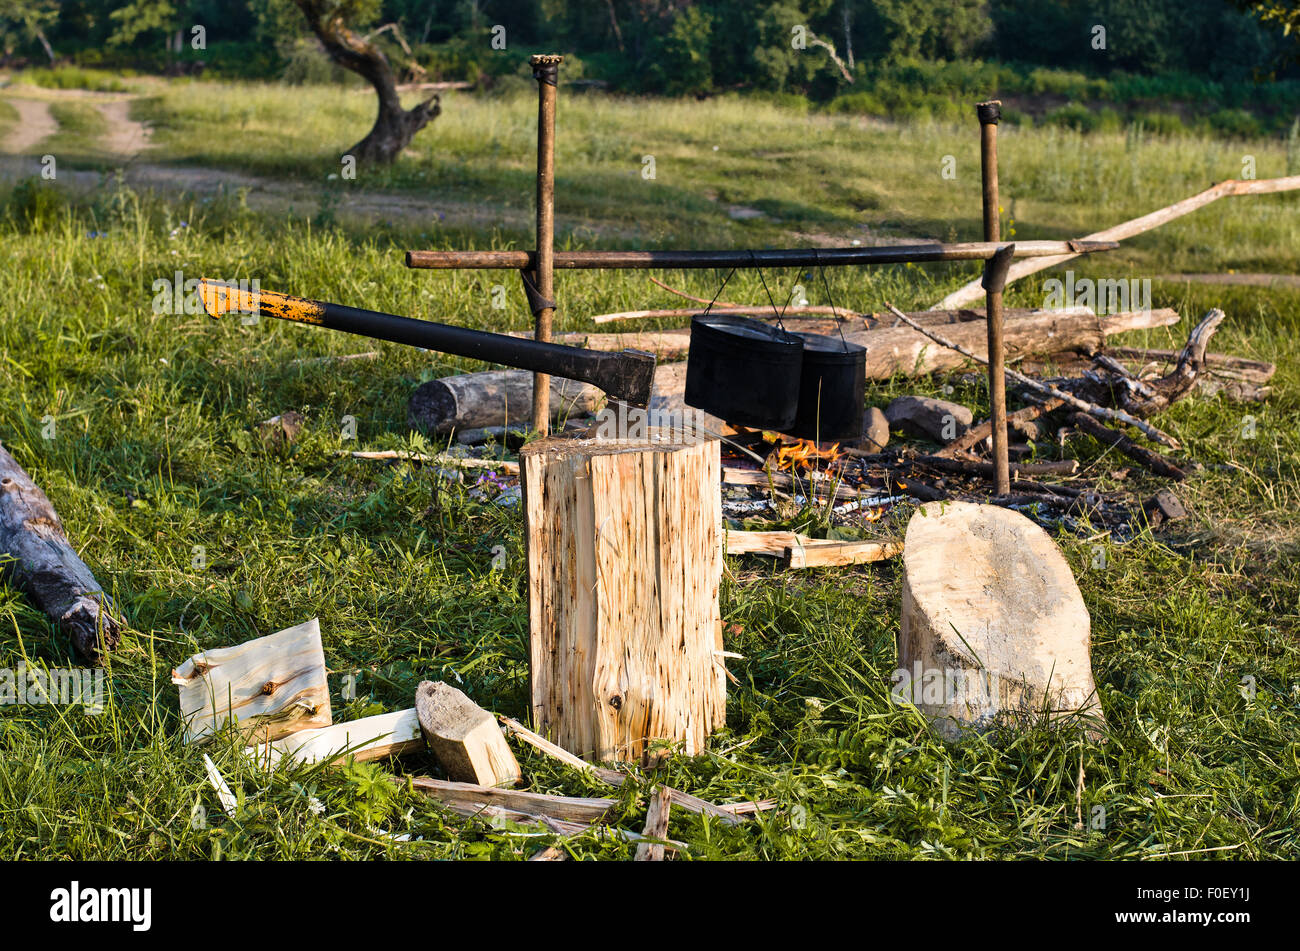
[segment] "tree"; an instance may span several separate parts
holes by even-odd
[[[363,139],[348,151],[360,163],[390,164],[410,142],[416,133],[440,114],[440,100],[436,94],[409,110],[402,108],[393,71],[385,55],[375,42],[355,32],[354,27],[373,19],[379,11],[378,0],[294,0],[315,35],[334,62],[366,79],[375,88],[378,98],[378,113],[373,127]]]
[[[25,41],[38,40],[53,66],[55,56],[43,29],[57,20],[59,11],[54,0],[0,0],[0,31],[3,35],[6,54],[11,54],[15,35]]]

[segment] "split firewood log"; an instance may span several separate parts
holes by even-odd
[[[0,562],[12,557],[7,569],[15,583],[69,636],[79,655],[93,663],[118,644],[124,623],[115,605],[70,543],[59,517],[49,499],[7,451],[0,446]]]

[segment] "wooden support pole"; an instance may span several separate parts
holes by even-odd
[[[1005,362],[1003,324],[1003,300],[1002,283],[1007,267],[998,268],[996,256],[985,268],[986,312],[989,367],[989,386],[996,488],[1000,496],[1009,493],[1008,444],[1006,418]],[[997,159],[997,126],[1000,119],[1001,103],[997,99],[977,104],[977,113],[981,127],[981,160],[983,195],[983,225],[985,242],[997,242],[1000,238],[1000,219]]]
[[[536,265],[533,279],[540,305],[535,311],[535,341],[550,342],[554,313],[553,292],[554,188],[554,145],[558,72],[562,55],[533,55],[530,61],[539,89],[536,215]],[[533,387],[533,426],[542,436],[549,432],[549,374],[535,372]]]
[[[725,689],[719,598],[722,558],[719,442],[652,429],[638,438],[536,440],[521,451],[528,575],[531,701],[535,729],[567,751],[598,760],[650,761],[652,741],[679,743],[687,756],[702,752],[708,735],[725,722]]]

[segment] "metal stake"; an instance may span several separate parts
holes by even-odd
[[[985,268],[986,310],[989,384],[995,480],[997,495],[1004,496],[1010,493],[1010,484],[1006,406],[1003,312],[1003,289],[1006,273],[1005,264],[997,275],[996,258],[987,262]],[[977,114],[981,127],[981,160],[983,195],[983,225],[985,242],[1000,241],[1000,219],[997,156],[997,127],[1001,113],[1001,101],[993,100],[977,104]]]
[[[535,319],[535,341],[550,342],[554,310],[553,292],[554,186],[554,145],[558,70],[563,58],[560,54],[532,55],[530,64],[539,87],[536,220],[536,262],[533,280],[538,300],[533,303]],[[533,384],[533,428],[545,436],[549,429],[550,375],[535,372]]]

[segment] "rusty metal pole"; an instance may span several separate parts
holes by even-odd
[[[989,385],[995,479],[997,495],[1004,496],[1010,493],[1010,487],[1006,402],[1003,314],[1003,289],[1007,266],[995,267],[996,258],[987,262],[985,267],[986,311]],[[1001,101],[993,100],[977,104],[977,114],[981,127],[981,161],[983,196],[983,225],[985,242],[1000,241],[1000,217],[997,154],[997,128],[1001,112]]]
[[[536,299],[529,295],[535,318],[535,341],[550,342],[555,305],[553,299],[554,179],[554,147],[558,70],[563,58],[560,54],[532,55],[529,62],[539,86],[536,214],[536,268],[532,276]],[[533,384],[533,428],[545,436],[549,429],[550,375],[535,372]]]

